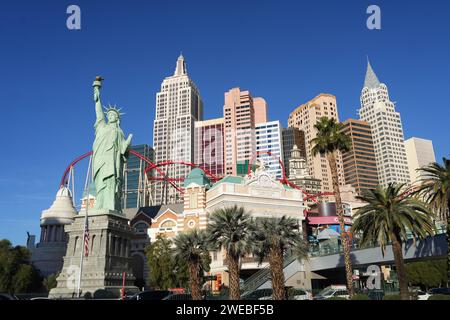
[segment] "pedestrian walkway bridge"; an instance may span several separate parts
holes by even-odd
[[[344,268],[344,257],[342,251],[337,249],[335,252],[326,251],[312,252],[307,263],[301,262],[290,256],[286,257],[284,263],[284,274],[286,282],[299,272],[308,270],[313,272],[317,271]],[[447,255],[447,243],[445,234],[440,234],[433,237],[429,237],[421,241],[414,242],[412,239],[403,245],[403,255],[406,262],[435,257],[443,257]],[[380,247],[352,248],[351,253],[351,259],[353,267],[359,267],[374,264],[389,264],[394,262],[394,259],[391,245],[387,245],[383,255]],[[270,269],[267,267],[260,270],[247,279],[242,286],[243,291],[250,291],[262,288],[271,288],[270,277]]]

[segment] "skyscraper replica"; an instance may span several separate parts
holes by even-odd
[[[411,182],[416,183],[420,182],[421,177],[422,173],[416,170],[420,168],[428,165],[436,161],[432,141],[415,137],[413,137],[405,141],[405,145],[410,176]]]
[[[343,127],[342,132],[344,133],[350,138],[351,142],[350,151],[343,153],[343,160],[345,179],[346,183],[351,185],[355,188],[357,193],[360,195],[365,191],[376,188],[378,184],[378,179],[376,162],[375,158],[372,134],[369,123],[362,121],[353,119],[349,119],[343,122]]]
[[[271,121],[262,123],[256,124],[255,128],[256,132],[256,152],[259,153],[257,157],[258,159],[262,160],[267,167],[267,172],[274,175],[277,178],[282,178],[282,168],[279,161],[284,161],[283,157],[282,130],[280,121]]]
[[[154,122],[153,143],[156,163],[169,160],[176,161],[194,162],[194,125],[195,121],[203,120],[203,104],[198,90],[195,84],[188,76],[184,58],[181,54],[177,61],[175,71],[173,75],[164,79],[161,85],[161,90],[156,95],[156,113]],[[155,181],[153,183],[155,204],[165,204],[181,202],[182,200],[177,192],[165,181]],[[173,165],[163,168],[169,178],[186,178],[191,170],[189,166],[181,165]],[[162,179],[157,173],[153,172],[154,175]]]
[[[263,98],[253,97],[249,90],[241,91],[239,87],[231,89],[225,93],[224,109],[225,133],[225,141],[224,145],[225,153],[225,173],[229,175],[236,175],[238,171],[238,166],[249,162],[256,153],[256,139],[255,128],[256,124],[267,122],[267,104]]]
[[[134,155],[130,155],[126,163],[125,162],[124,175],[124,181],[122,187],[123,191],[122,206],[123,209],[132,208],[138,208],[150,205],[150,193],[151,189],[146,176],[145,170],[148,165],[146,162]],[[145,157],[153,161],[153,149],[146,144],[142,144],[140,145],[132,146],[131,149],[138,152]]]
[[[224,119],[222,118],[208,120],[195,122],[195,138],[194,140],[195,150],[194,163],[209,171],[217,177],[223,177],[225,172],[224,157]]]
[[[325,117],[339,121],[336,98],[333,94],[320,94],[314,98],[296,108],[290,115],[288,119],[288,126],[298,128],[304,132],[306,145],[306,161],[309,167],[310,175],[322,181],[321,188],[321,192],[333,192],[332,179],[331,171],[329,167],[328,162],[325,156],[318,154],[314,156],[312,152],[313,145],[309,142],[317,136],[317,131],[314,126],[320,118]],[[336,158],[338,174],[338,179],[340,186],[345,185],[345,181],[343,167],[342,156],[339,151]],[[334,196],[328,196],[323,199],[334,202]]]
[[[409,183],[410,179],[405,148],[403,131],[400,113],[396,112],[394,104],[390,99],[388,89],[386,85],[380,82],[368,61],[367,69],[364,86],[361,93],[361,107],[359,111],[360,119],[369,123],[371,127],[375,151],[375,155],[380,185],[386,186],[390,183]]]

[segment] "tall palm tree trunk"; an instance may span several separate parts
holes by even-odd
[[[268,256],[270,268],[273,293],[273,300],[286,300],[285,294],[284,285],[285,280],[284,277],[283,264],[284,260],[282,251],[276,247],[271,247]]]
[[[346,275],[346,279],[347,289],[351,298],[354,295],[353,278],[353,273],[351,261],[350,256],[350,250],[348,240],[345,233],[345,226],[343,209],[339,186],[337,166],[336,163],[336,157],[334,152],[332,152],[327,154],[327,156],[332,176],[332,182],[336,205],[337,214],[341,232],[341,241],[343,246],[344,256],[344,260]]]
[[[229,271],[229,299],[232,300],[239,300],[240,298],[240,280],[239,261],[239,257],[234,256],[230,254],[227,254],[228,267]]]
[[[400,295],[402,300],[409,300],[410,298],[408,287],[408,283],[407,278],[403,257],[402,245],[399,239],[395,233],[391,233],[390,237],[392,242],[392,248],[394,257],[394,261],[396,266],[396,270],[399,283],[400,291]]]
[[[190,289],[193,301],[194,300],[202,300],[202,296],[201,292],[200,283],[199,271],[200,267],[198,262],[189,262],[188,264],[189,280]]]

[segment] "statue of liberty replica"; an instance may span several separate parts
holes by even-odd
[[[93,84],[96,118],[95,127],[95,138],[93,146],[93,178],[96,190],[95,209],[107,209],[112,211],[121,212],[121,201],[123,173],[123,165],[126,160],[127,152],[131,142],[132,137],[131,133],[125,141],[124,134],[120,127],[120,110],[113,107],[107,108],[104,115],[100,98],[100,92],[102,77],[97,77]],[[104,119],[106,114],[108,122]]]
[[[89,200],[90,191],[86,189],[88,197],[86,204],[75,217],[73,223],[64,227],[69,239],[62,270],[57,279],[57,287],[51,290],[49,296],[55,298],[76,298],[89,297],[98,298],[119,297],[124,291],[131,292],[139,290],[134,286],[134,277],[131,268],[131,240],[133,232],[128,219],[122,214],[121,203],[123,172],[123,166],[127,159],[132,137],[131,133],[126,140],[120,126],[121,110],[110,106],[104,110],[100,99],[100,90],[103,78],[97,76],[93,84],[96,120],[94,125],[95,137],[93,145],[92,170],[88,169],[88,178],[91,171],[96,191],[93,209]]]

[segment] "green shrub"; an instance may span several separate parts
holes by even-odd
[[[432,295],[432,296],[427,299],[429,300],[450,300],[450,295]]]
[[[383,300],[401,300],[401,296],[399,295],[388,295],[384,296]]]
[[[88,300],[91,299],[92,299],[92,295],[91,292],[86,292],[84,295],[84,299]]]
[[[346,298],[340,297],[332,297],[330,298],[326,299],[328,300],[348,300]]]
[[[109,299],[116,298],[116,296],[110,291],[103,289],[99,289],[95,291],[93,297],[95,299]]]
[[[355,295],[350,299],[353,300],[369,300],[371,299],[367,296],[369,295],[361,294],[357,294]]]

